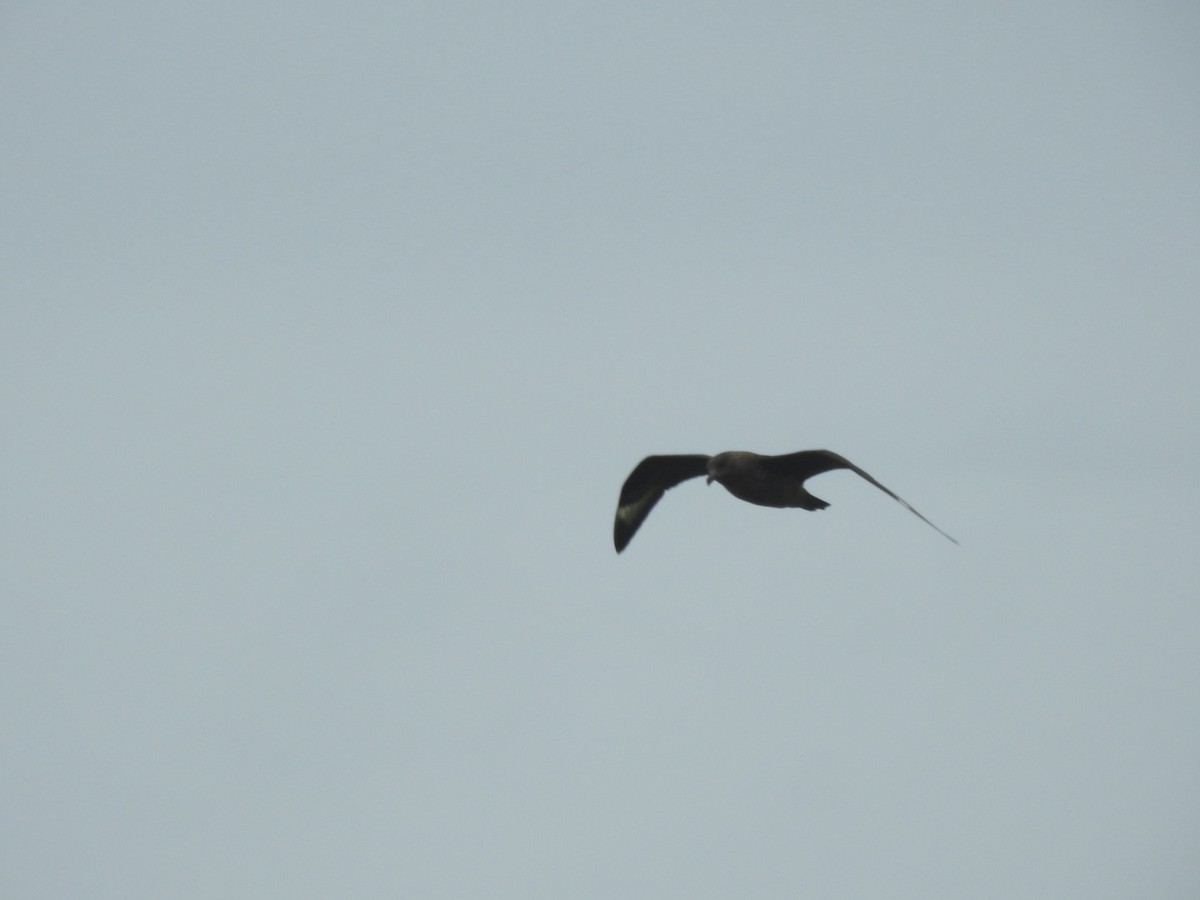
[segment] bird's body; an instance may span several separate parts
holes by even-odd
[[[814,510],[826,508],[829,504],[811,494],[802,486],[806,474],[789,472],[786,466],[773,462],[784,458],[765,456],[746,451],[728,451],[711,458],[707,467],[710,482],[717,481],[737,498],[756,505],[778,508],[799,508]]]
[[[833,469],[849,469],[892,497],[948,539],[958,543],[904,500],[864,471],[840,455],[827,450],[810,450],[776,456],[767,456],[745,451],[728,451],[710,457],[702,455],[660,455],[647,457],[633,470],[622,487],[614,525],[614,543],[618,553],[623,550],[665,491],[690,478],[706,475],[709,483],[717,481],[736,497],[750,503],[767,507],[818,510],[830,505],[803,488],[806,479]]]

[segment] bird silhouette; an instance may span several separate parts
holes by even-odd
[[[805,490],[804,482],[813,476],[836,469],[848,469],[889,495],[949,540],[957,544],[956,540],[928,519],[907,502],[868,473],[837,453],[827,450],[806,450],[794,453],[772,456],[743,451],[729,451],[714,455],[654,455],[646,457],[632,471],[622,486],[614,524],[614,543],[617,553],[623,551],[665,491],[689,479],[706,475],[708,484],[717,481],[737,498],[757,505],[780,508],[824,509],[830,504]]]

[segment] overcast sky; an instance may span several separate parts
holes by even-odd
[[[1186,2],[849,3],[713,2],[48,3],[7,3],[0,24],[0,541],[0,738],[0,894],[7,898],[455,898],[921,898],[1188,898],[1200,896],[1200,359],[1200,10]],[[956,547],[850,472],[827,473],[808,486],[832,505],[823,512],[755,508],[697,480],[671,491],[620,557],[612,550],[612,516],[622,479],[647,453],[786,452],[819,446],[848,455],[962,542]]]

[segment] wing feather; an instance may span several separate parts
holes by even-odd
[[[957,540],[945,532],[905,500],[865,471],[842,456],[829,450],[810,450],[767,458],[769,467],[778,472],[799,478],[802,482],[806,479],[825,472],[837,469],[849,469],[894,499],[949,540],[957,544]]]
[[[654,506],[662,497],[667,490],[686,480],[706,474],[709,455],[651,455],[642,460],[628,476],[621,489],[614,524],[614,544],[618,554],[626,547]]]

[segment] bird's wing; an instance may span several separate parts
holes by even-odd
[[[761,464],[773,472],[797,478],[802,481],[819,474],[841,468],[856,469],[849,461],[837,454],[827,450],[807,450],[789,454],[761,457]],[[858,469],[859,474],[873,481],[867,474]]]
[[[688,479],[706,474],[709,455],[653,455],[642,460],[628,476],[621,490],[614,525],[614,544],[618,553],[624,549],[654,506],[662,497],[665,491]]]
[[[765,458],[766,465],[778,472],[796,477],[802,481],[813,476],[836,469],[849,469],[894,499],[949,540],[957,544],[958,541],[929,520],[905,500],[865,471],[842,456],[829,450],[811,450]]]

